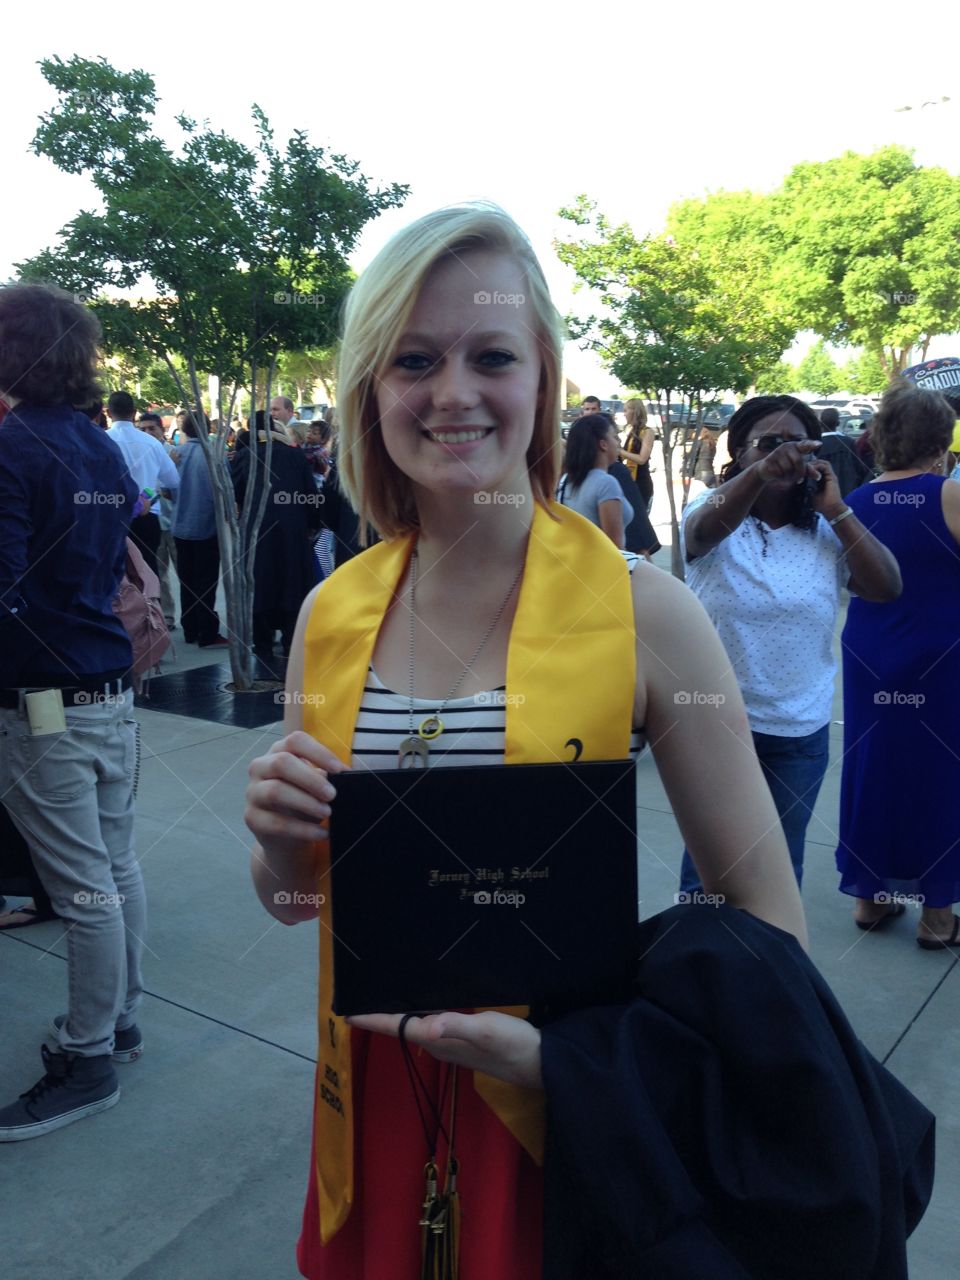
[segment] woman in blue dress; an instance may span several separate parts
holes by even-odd
[[[941,395],[901,382],[888,390],[872,426],[872,440],[882,474],[846,497],[861,522],[898,558],[904,589],[898,601],[880,604],[852,598],[842,638],[845,741],[837,864],[842,876],[840,890],[856,898],[854,918],[860,928],[873,929],[904,913],[906,900],[922,904],[917,943],[928,950],[960,945],[960,919],[952,910],[960,895],[960,835],[954,802],[960,787],[960,685],[955,676],[960,630],[960,486],[945,483],[944,468],[955,416]]]

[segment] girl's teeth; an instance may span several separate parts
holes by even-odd
[[[452,445],[469,442],[484,438],[486,430],[476,430],[474,431],[444,432],[430,432],[431,437],[437,442]]]

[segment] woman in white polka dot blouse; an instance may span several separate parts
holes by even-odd
[[[801,882],[805,834],[827,765],[829,725],[836,669],[832,646],[842,585],[865,600],[881,602],[896,600],[902,588],[894,556],[862,525],[844,501],[830,464],[817,458],[821,423],[812,409],[791,396],[759,396],[746,401],[729,422],[730,463],[722,470],[720,487],[700,494],[685,510],[682,526],[688,584],[704,605],[720,635],[743,693],[755,747],[783,826],[797,878]],[[698,887],[697,876],[685,852],[680,887],[688,893]],[[691,697],[708,697],[711,691],[691,691]]]

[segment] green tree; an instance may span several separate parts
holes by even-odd
[[[683,452],[682,493],[685,501],[695,465],[702,403],[729,389],[743,393],[752,382],[756,370],[770,365],[790,342],[790,324],[749,291],[732,270],[724,271],[712,255],[701,253],[689,236],[648,237],[638,240],[628,225],[612,226],[587,197],[581,195],[573,207],[559,211],[561,216],[583,231],[554,245],[560,260],[573,268],[583,285],[589,288],[601,314],[567,320],[573,337],[597,352],[622,384],[642,389],[643,397],[659,402],[663,421],[670,424],[661,437],[673,534],[672,571],[683,578],[676,500],[673,487],[674,451],[679,444]],[[680,402],[685,408],[678,423],[671,416],[671,408]]]
[[[728,327],[765,354],[775,349],[773,359],[778,359],[792,342],[800,328],[786,285],[782,261],[783,241],[779,230],[771,218],[769,197],[748,191],[715,193],[704,198],[677,202],[669,211],[666,232],[678,246],[690,248],[708,268],[726,310]],[[759,374],[756,364],[750,373]]]
[[[154,80],[145,71],[118,72],[104,60],[52,58],[41,63],[43,76],[59,93],[58,105],[41,119],[32,148],[66,172],[89,174],[99,195],[99,209],[82,212],[62,230],[58,246],[19,268],[25,278],[50,280],[93,298],[108,351],[127,353],[136,363],[145,351],[165,363],[184,403],[202,404],[201,371],[217,376],[221,390],[214,412],[222,427],[215,441],[199,433],[213,482],[227,606],[231,661],[236,688],[250,686],[254,553],[267,495],[252,509],[253,484],[238,516],[226,460],[226,436],[238,387],[256,388],[265,373],[268,397],[279,353],[333,345],[340,306],[351,279],[346,259],[367,221],[403,201],[408,188],[397,185],[375,190],[353,161],[310,144],[304,132],[296,131],[281,151],[261,109],[252,107],[258,142],[254,149],[183,114],[177,117],[183,140],[175,150],[153,131],[156,99]],[[180,356],[187,369],[184,379],[175,358]],[[234,388],[226,404],[223,391]]]
[[[866,156],[849,152],[826,162],[797,165],[771,199],[771,216],[783,242],[781,279],[803,324],[828,341],[864,347],[877,352],[888,379],[910,363],[911,349],[918,345],[923,359],[932,337],[960,330],[960,178],[938,168],[918,168],[910,151],[890,145]]]
[[[756,391],[760,394],[768,394],[773,395],[790,394],[799,389],[797,383],[797,369],[785,360],[779,360],[768,369],[763,371],[757,375],[755,382]]]
[[[851,359],[840,369],[840,381],[844,389],[858,395],[873,395],[882,393],[889,380],[882,360],[878,353],[866,350]]]
[[[291,385],[296,392],[297,404],[311,402],[316,385],[322,387],[326,403],[330,403],[335,399],[336,350],[334,346],[313,348],[305,351],[282,352],[278,362],[277,373],[281,382]]]
[[[837,366],[825,349],[824,343],[820,341],[812,346],[807,354],[800,362],[795,371],[795,389],[802,391],[811,391],[822,396],[833,394],[840,388],[842,376]]]

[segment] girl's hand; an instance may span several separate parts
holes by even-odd
[[[506,1082],[529,1088],[542,1088],[540,1047],[541,1031],[525,1020],[494,1011],[472,1014],[445,1012],[410,1017],[403,1036],[410,1044],[423,1047],[437,1059],[479,1071]],[[346,1018],[349,1025],[359,1029],[398,1037],[402,1015],[370,1014]]]
[[[330,803],[337,794],[328,776],[345,770],[347,766],[330,751],[303,730],[296,730],[272,745],[266,755],[254,759],[249,766],[250,783],[246,792],[245,822],[262,847],[301,846],[303,842],[326,838],[326,829],[321,824],[331,815]]]

